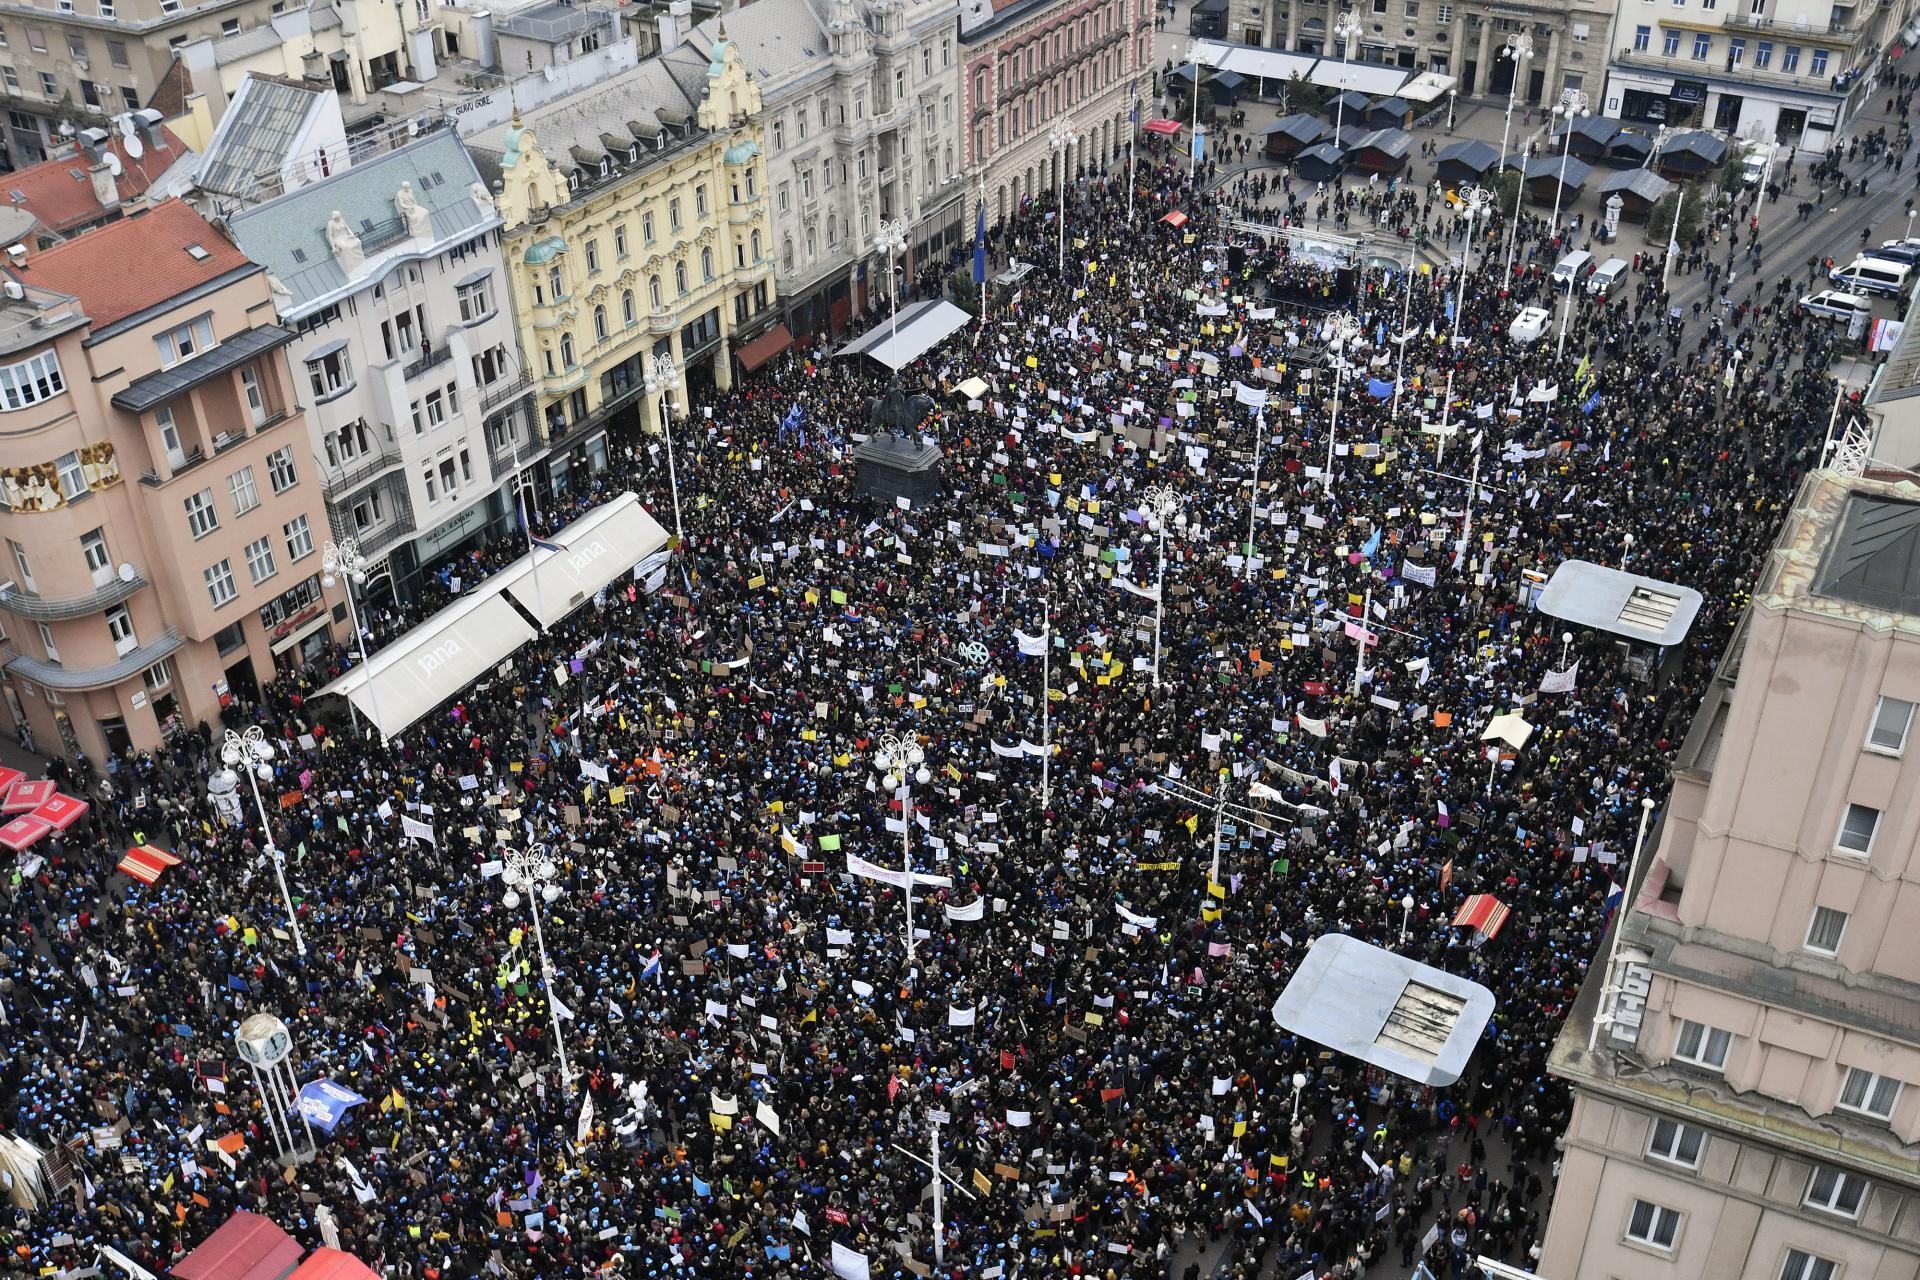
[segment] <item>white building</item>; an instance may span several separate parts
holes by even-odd
[[[946,253],[963,235],[958,63],[955,26],[958,0],[758,0],[697,28],[690,41],[704,53],[721,33],[736,45],[761,89],[776,257],[777,295],[793,335],[841,331],[849,315],[884,294],[885,260],[872,247],[879,222],[905,219],[910,233],[901,263],[910,273],[925,255]]]
[[[513,527],[510,474],[534,461],[525,416],[529,383],[521,366],[499,242],[500,217],[465,149],[450,130],[431,135],[233,216],[228,228],[241,249],[268,269],[280,320],[299,332],[289,356],[308,403],[308,420],[333,537],[355,536],[388,591],[407,597],[419,571],[480,536]]]

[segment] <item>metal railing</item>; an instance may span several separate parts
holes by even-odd
[[[1863,24],[1856,22],[1815,22],[1797,18],[1785,21],[1767,16],[1748,13],[1729,12],[1722,16],[1721,23],[1723,27],[1793,36],[1849,38],[1859,33]]]
[[[531,388],[532,382],[530,375],[524,373],[510,381],[499,385],[488,391],[482,398],[481,405],[483,413],[490,411],[522,395]]]
[[[0,610],[37,621],[57,621],[83,617],[121,603],[148,585],[147,580],[137,573],[129,580],[115,579],[82,596],[52,598],[17,588],[0,591]]]
[[[385,471],[402,463],[403,459],[398,447],[390,444],[382,446],[358,459],[351,465],[345,465],[322,474],[321,480],[323,493],[330,497],[340,496],[359,488]]]
[[[177,629],[169,626],[159,637],[130,651],[111,664],[87,668],[69,668],[58,662],[21,653],[11,645],[0,646],[0,658],[4,658],[5,667],[50,689],[65,691],[80,691],[110,687],[135,676],[181,648],[184,640]]]
[[[140,483],[148,487],[157,487],[167,483],[204,462],[206,458],[205,451],[196,445],[185,456],[180,464],[171,468],[169,474],[163,477],[151,469],[143,471],[140,477]]]
[[[449,360],[452,355],[450,345],[443,342],[438,346],[428,347],[423,355],[419,358],[403,367],[402,374],[404,380],[411,380],[417,376]]]

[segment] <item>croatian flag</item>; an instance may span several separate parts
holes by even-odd
[[[532,534],[526,511],[525,500],[525,492],[523,488],[517,496],[517,505],[520,527],[531,546],[555,552],[563,551],[564,547],[558,543],[538,538]]]
[[[1623,887],[1617,882],[1610,879],[1609,886],[1604,905],[1603,919],[1609,919],[1623,898]]]
[[[645,965],[640,976],[643,980],[650,977],[654,978],[657,983],[663,982],[661,958],[661,954],[657,949]]]

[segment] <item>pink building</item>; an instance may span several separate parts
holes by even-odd
[[[1575,1088],[1575,1104],[1539,1273],[1554,1280],[1666,1277],[1724,1280],[1909,1280],[1920,1272],[1920,758],[1913,716],[1920,701],[1920,487],[1821,470],[1804,484],[1676,764],[1673,792],[1657,838],[1644,853],[1609,983],[1598,962],[1554,1051],[1551,1068]]]
[[[7,449],[0,470],[0,626],[4,626],[6,728],[28,727],[42,750],[101,757],[104,752],[157,746],[172,729],[216,718],[230,692],[250,690],[305,654],[322,652],[331,639],[332,611],[319,586],[319,549],[328,528],[302,413],[284,356],[294,332],[277,324],[266,274],[189,206],[173,201],[12,262],[0,302],[0,406]]]
[[[1124,161],[1135,84],[1146,111],[1153,94],[1150,63],[1151,0],[963,0],[960,14],[967,172],[973,177],[977,199],[984,192],[988,222],[997,225],[1029,198],[1057,192],[1061,162],[1048,141],[1055,121],[1068,121],[1078,137],[1065,150],[1065,174],[1102,171]]]

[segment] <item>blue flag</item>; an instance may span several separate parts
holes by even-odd
[[[975,283],[984,284],[986,277],[986,253],[984,243],[984,214],[985,204],[983,199],[977,206],[976,235],[973,257],[973,278]]]
[[[531,547],[557,552],[565,549],[559,544],[541,539],[532,535],[525,508],[525,491],[523,488],[517,496],[518,500],[517,505],[520,526]]]
[[[1362,548],[1362,555],[1364,559],[1371,560],[1376,556],[1382,543],[1383,527],[1376,527]]]
[[[695,1195],[708,1198],[711,1194],[711,1184],[704,1181],[696,1175],[692,1179]]]
[[[1369,394],[1378,399],[1390,399],[1394,392],[1395,382],[1369,378],[1367,387]]]
[[[1590,414],[1596,409],[1600,402],[1602,396],[1598,391],[1594,391],[1581,406],[1581,411],[1586,414]]]

